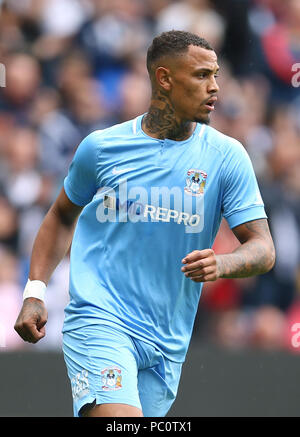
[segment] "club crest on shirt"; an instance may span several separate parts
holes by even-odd
[[[117,390],[122,388],[122,386],[121,381],[122,383],[121,369],[120,369],[116,367],[110,367],[103,369],[101,372],[102,390],[107,391]]]
[[[194,169],[190,169],[187,173],[186,181],[186,185],[184,189],[185,193],[186,193],[193,196],[200,196],[204,194],[204,189],[206,182],[207,174],[202,170]]]

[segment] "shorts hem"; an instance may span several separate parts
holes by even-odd
[[[88,396],[76,401],[73,401],[74,409],[74,416],[77,417],[81,417],[79,413],[82,408],[83,407],[87,404],[93,403],[96,398],[96,396],[90,395]]]
[[[101,395],[89,395],[89,396],[80,400],[74,402],[74,416],[77,417],[82,417],[79,413],[82,408],[87,404],[91,404],[95,402],[95,405],[110,404],[116,404],[114,403],[124,404],[135,407],[141,410],[142,412],[142,406],[135,401],[137,400],[129,400],[131,399],[123,400],[118,400],[118,401],[106,399],[101,399]]]

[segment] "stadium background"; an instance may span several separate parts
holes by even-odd
[[[21,305],[23,288],[27,278],[32,243],[40,223],[59,190],[76,146],[87,133],[134,117],[147,110],[150,92],[145,65],[146,49],[156,33],[174,28],[200,33],[216,48],[221,68],[219,101],[212,119],[212,126],[241,141],[251,157],[264,199],[277,252],[277,263],[271,272],[256,278],[237,280],[225,279],[205,285],[198,312],[194,333],[179,395],[173,410],[175,415],[248,415],[299,415],[300,395],[300,324],[300,202],[300,0],[189,0],[183,1],[159,0],[0,0],[0,62],[5,68],[5,87],[0,87],[0,376],[0,416],[29,415],[71,415],[71,400],[61,355],[61,331],[64,307],[68,299],[68,257],[61,263],[50,282],[46,300],[49,318],[46,337],[36,345],[24,344],[12,329]],[[238,244],[224,221],[214,247],[218,253],[232,250]]]

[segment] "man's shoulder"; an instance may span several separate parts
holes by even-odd
[[[232,152],[237,153],[245,151],[245,149],[242,143],[236,139],[222,132],[211,126],[207,125],[205,131],[204,135],[207,142],[211,145],[218,149],[223,155],[227,155],[227,154]]]

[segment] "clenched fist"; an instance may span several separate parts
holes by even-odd
[[[213,281],[217,280],[220,276],[218,266],[217,257],[212,249],[206,249],[202,250],[196,250],[187,255],[182,261],[183,264],[186,264],[180,269],[184,273],[187,278],[189,278],[195,282],[202,282]]]
[[[46,324],[48,315],[44,302],[39,299],[30,297],[25,299],[19,315],[15,324],[14,328],[23,340],[31,343],[35,343],[45,336],[45,324]]]

